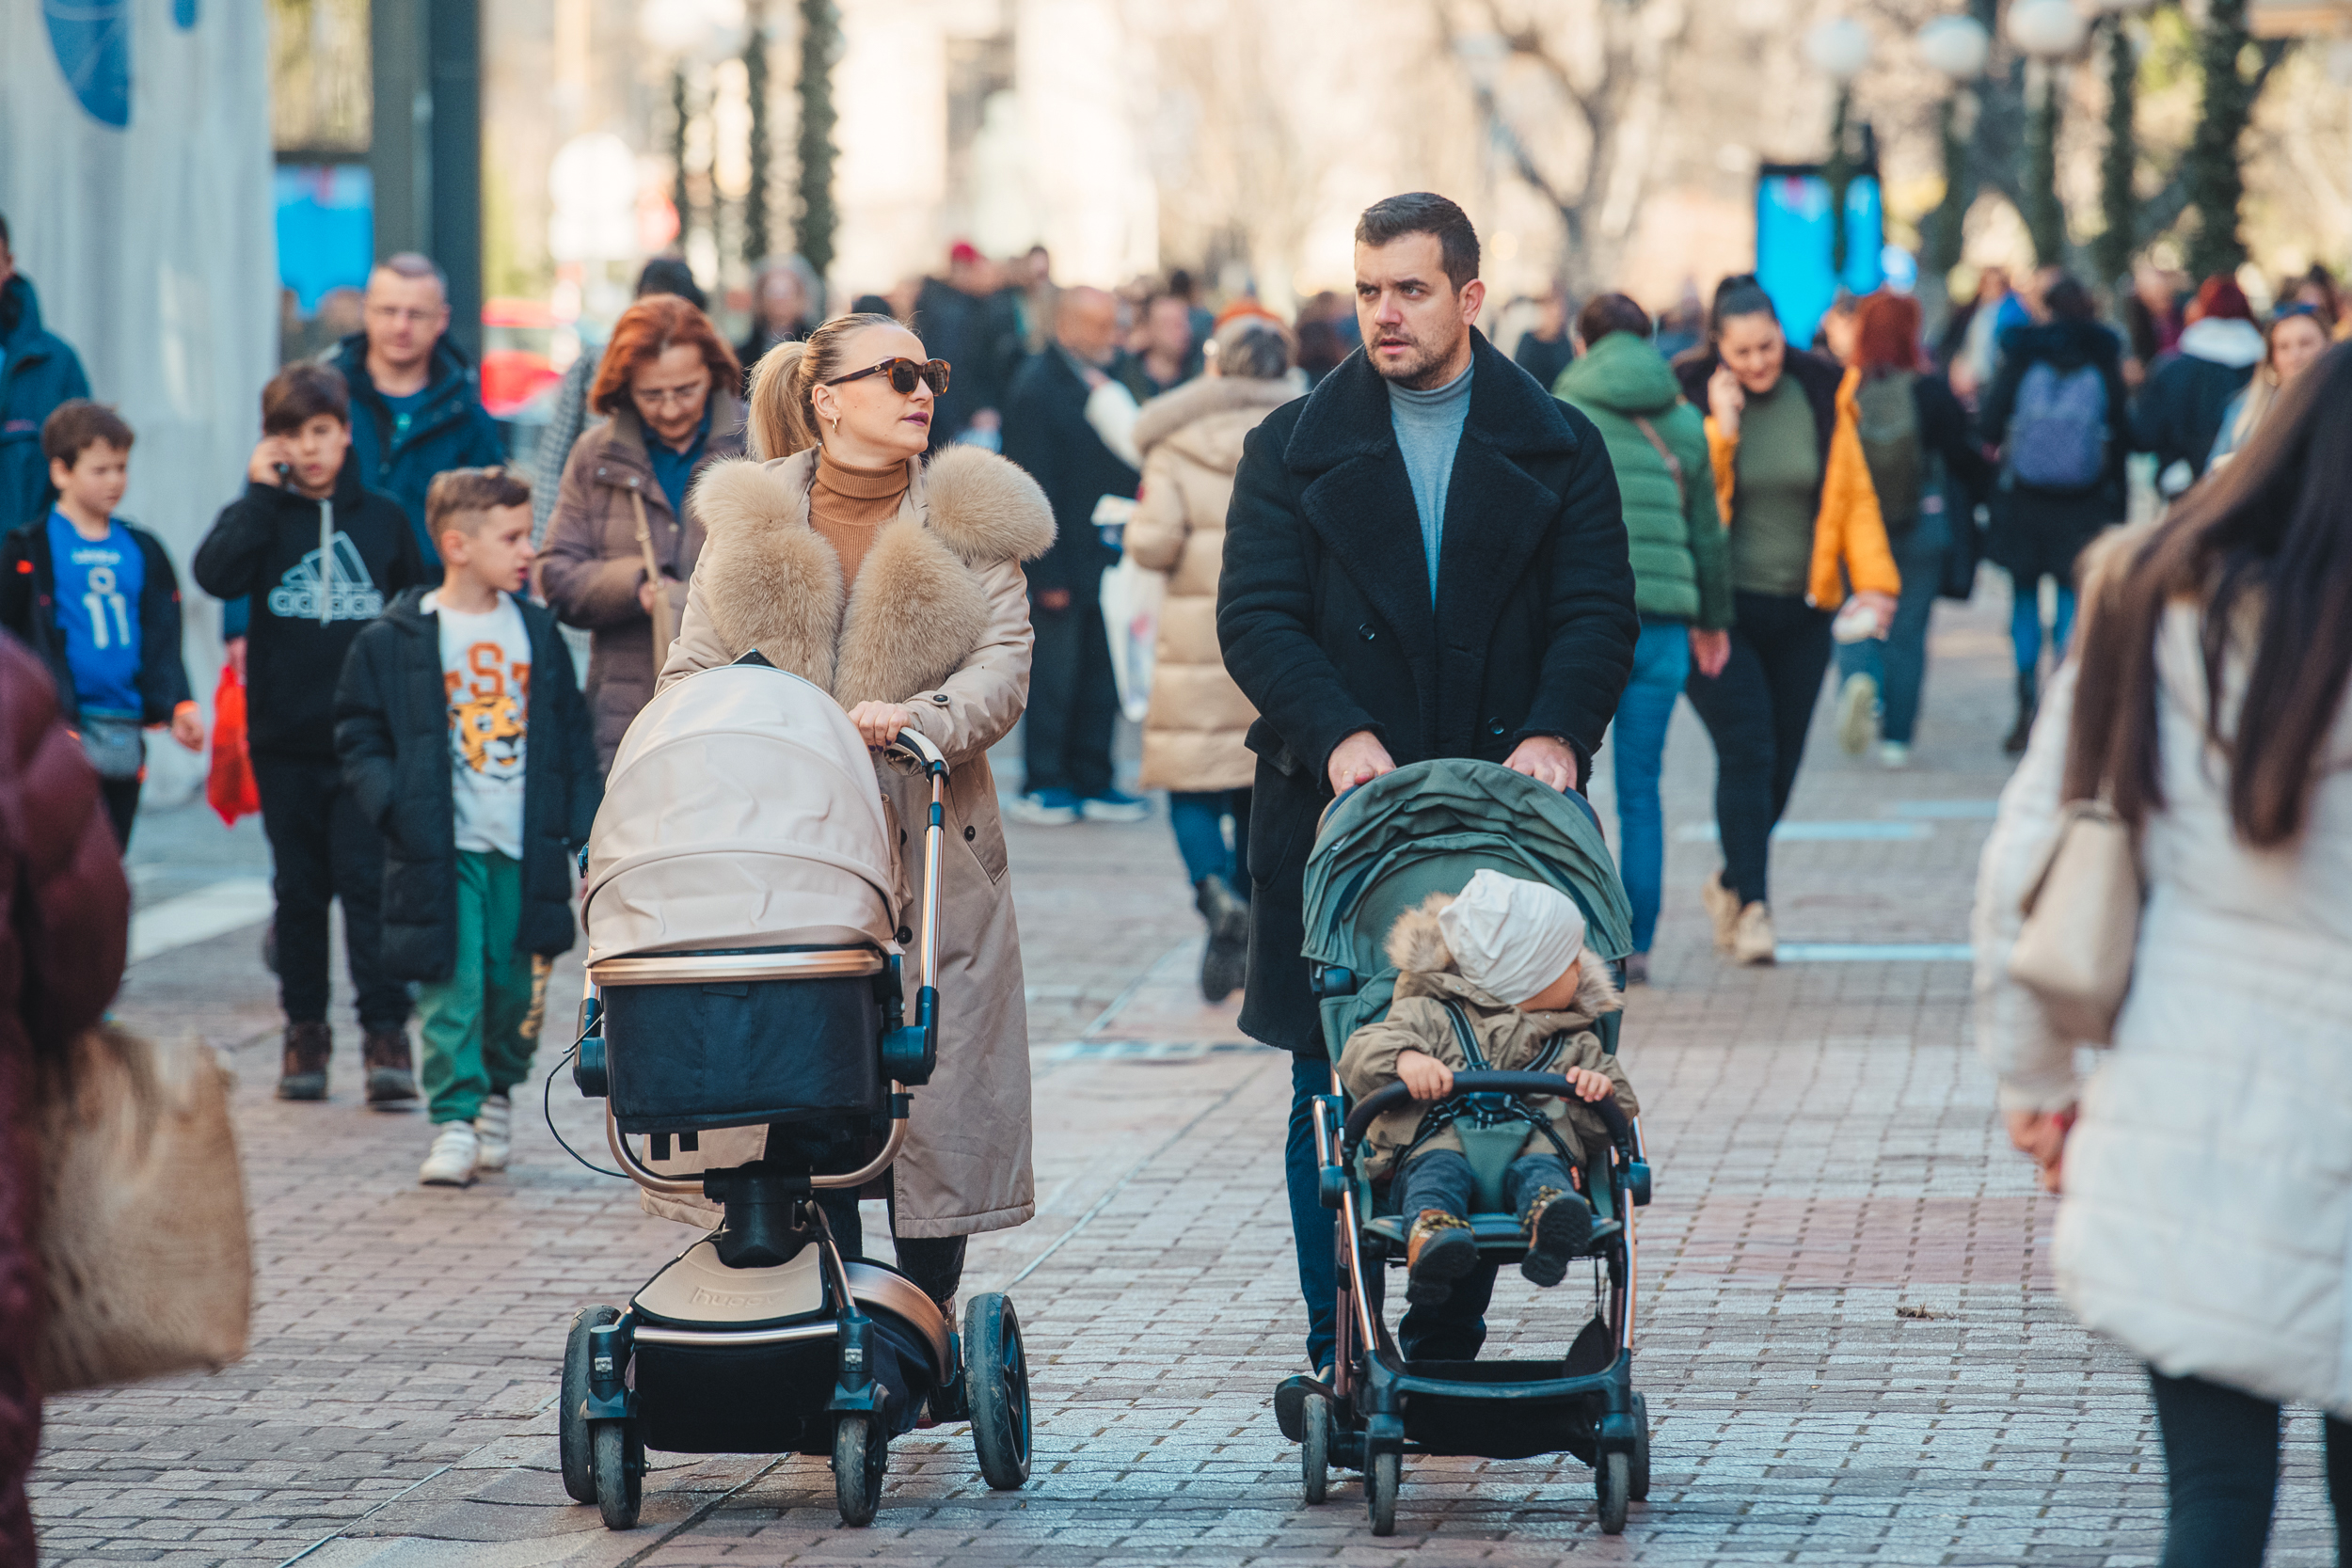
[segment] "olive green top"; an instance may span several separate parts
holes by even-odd
[[[1822,480],[1819,435],[1812,408],[1795,377],[1784,374],[1769,395],[1747,394],[1740,420],[1734,514],[1728,529],[1732,579],[1737,591],[1802,598],[1807,592],[1819,493]]]

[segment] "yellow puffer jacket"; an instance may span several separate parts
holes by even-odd
[[[1899,594],[1900,582],[1861,442],[1857,397],[1860,371],[1848,369],[1834,394],[1836,413],[1815,528],[1806,597],[1818,610],[1834,610],[1843,603],[1848,590]],[[1720,513],[1730,528],[1737,528],[1734,508],[1739,435],[1724,433],[1710,413],[1705,423]]]

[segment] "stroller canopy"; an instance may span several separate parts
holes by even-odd
[[[739,664],[700,672],[660,692],[633,721],[615,756],[591,837],[584,908],[592,962],[627,955],[803,945],[891,945],[897,923],[892,832],[868,748],[834,699],[806,679],[769,666]]]
[[[1390,967],[1382,945],[1397,916],[1435,892],[1457,893],[1482,868],[1548,883],[1571,895],[1586,918],[1586,946],[1611,962],[1630,952],[1629,906],[1596,816],[1581,797],[1564,794],[1497,764],[1469,759],[1436,759],[1402,767],[1349,792],[1326,813],[1306,873],[1304,890],[1305,956],[1311,961],[1347,968],[1367,980]]]

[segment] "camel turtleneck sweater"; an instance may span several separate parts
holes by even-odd
[[[840,562],[845,594],[853,584],[879,529],[895,517],[909,484],[904,465],[875,468],[855,467],[836,463],[820,450],[811,495],[811,526],[833,547]]]

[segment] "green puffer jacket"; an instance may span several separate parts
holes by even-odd
[[[1636,582],[1636,608],[1644,619],[1683,621],[1709,630],[1728,628],[1734,617],[1725,533],[1719,519],[1703,420],[1699,412],[1681,401],[1677,383],[1664,357],[1644,340],[1621,332],[1605,336],[1560,374],[1553,393],[1590,417],[1600,431],[1616,475]],[[1662,457],[1634,421],[1645,417],[1681,465],[1681,495]]]

